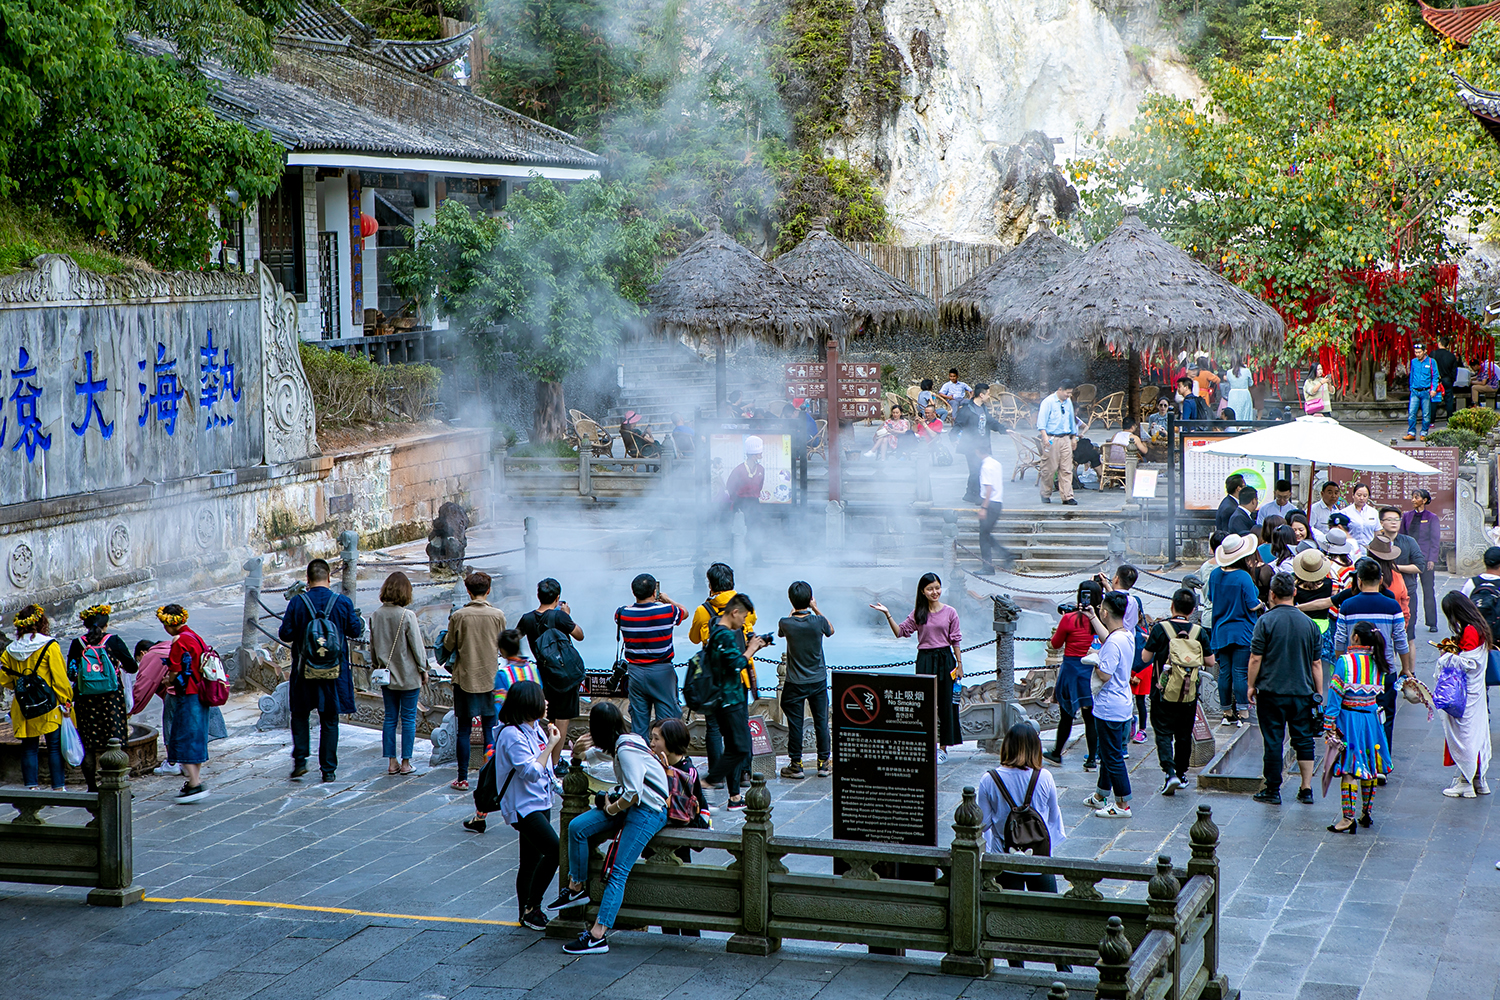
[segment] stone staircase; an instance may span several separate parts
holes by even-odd
[[[624,371],[624,380],[618,395],[618,405],[611,410],[606,418],[608,430],[613,434],[625,412],[634,409],[659,437],[671,428],[671,414],[677,412],[691,424],[699,407],[713,407],[715,392],[715,365],[701,359],[694,351],[677,341],[642,340],[622,345],[617,361]]]

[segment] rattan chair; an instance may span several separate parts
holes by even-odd
[[[1024,436],[1012,435],[1011,438],[1017,448],[1017,457],[1011,481],[1023,481],[1028,470],[1036,471],[1039,481],[1043,462],[1044,448],[1039,435],[1033,438]]]
[[[1138,395],[1139,419],[1144,422],[1155,412],[1157,399],[1161,391],[1160,386],[1149,385],[1140,387]]]
[[[999,422],[1013,429],[1018,428],[1028,420],[1028,411],[1023,409],[1019,399],[1011,392],[1001,392],[992,401],[990,411]]]
[[[1125,392],[1114,392],[1100,399],[1095,403],[1092,418],[1100,421],[1102,426],[1107,428],[1113,425],[1123,426],[1123,414],[1125,402]]]
[[[592,420],[585,417],[575,421],[574,426],[575,433],[580,442],[587,443],[591,450],[592,455],[596,457],[608,457],[612,455],[614,438],[601,428]]]

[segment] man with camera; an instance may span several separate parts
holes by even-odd
[[[615,616],[627,666],[631,730],[649,742],[653,709],[657,720],[682,717],[677,699],[677,683],[674,666],[673,630],[686,619],[687,613],[683,607],[661,592],[658,581],[651,574],[641,573],[632,582],[633,604],[618,608]]]
[[[724,741],[720,768],[725,777],[729,797],[725,807],[731,810],[745,809],[745,801],[740,789],[741,776],[750,764],[752,749],[748,718],[747,689],[753,693],[755,684],[751,656],[771,642],[771,636],[745,633],[746,620],[755,610],[749,595],[737,593],[727,601],[720,613],[710,621],[703,655],[718,689],[717,704],[709,713]]]

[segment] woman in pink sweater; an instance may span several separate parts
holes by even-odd
[[[954,608],[941,602],[942,584],[936,573],[926,573],[919,580],[914,611],[898,626],[887,608],[878,602],[869,606],[883,614],[896,638],[906,638],[915,633],[919,639],[915,670],[917,674],[935,675],[937,679],[937,715],[939,724],[938,763],[947,763],[947,747],[961,743],[955,683],[963,676],[960,624],[958,614]]]

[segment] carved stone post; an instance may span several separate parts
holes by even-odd
[[[252,664],[252,650],[260,641],[260,634],[257,628],[260,615],[260,594],[263,582],[263,558],[258,556],[245,561],[241,567],[246,571],[241,643],[236,655],[238,674],[237,680],[246,676]]]
[[[347,530],[340,533],[338,540],[341,546],[342,569],[341,574],[341,593],[357,604],[356,599],[359,537],[357,531]]]
[[[746,816],[741,835],[742,850],[739,863],[742,880],[742,896],[741,931],[730,938],[726,945],[727,952],[765,956],[780,949],[780,939],[767,935],[769,916],[769,877],[771,865],[767,848],[774,831],[771,815],[771,798],[763,774],[755,773],[752,777],[750,789],[746,793]]]
[[[1174,998],[1179,997],[1185,986],[1181,955],[1181,929],[1177,926],[1176,913],[1177,901],[1181,886],[1173,874],[1171,860],[1167,855],[1159,855],[1157,861],[1157,873],[1148,883],[1149,912],[1147,922],[1148,929],[1166,931],[1173,936],[1173,947],[1170,967],[1173,986],[1168,996]],[[1186,977],[1189,981],[1192,977],[1190,970]]]
[[[952,510],[944,510],[943,515],[942,533],[943,541],[944,579],[949,581],[949,586],[956,586],[958,581],[956,576],[957,558],[956,546],[957,524],[956,512]]]
[[[87,902],[92,905],[121,907],[143,900],[144,890],[133,884],[133,846],[131,792],[128,779],[129,759],[119,739],[111,739],[108,749],[99,758],[100,773],[97,810],[93,824],[99,837],[99,885],[88,893]]]
[[[931,482],[932,446],[923,442],[918,442],[915,458],[915,501],[921,503],[931,502],[932,498]]]
[[[1015,698],[1014,644],[1016,629],[1021,607],[1003,594],[993,595],[993,629],[996,635],[995,653],[996,677],[1000,692],[1001,705],[1000,716],[1001,725],[997,738],[1003,739],[1005,733],[1016,724],[1031,721],[1027,712]]]
[[[1047,995],[1046,1000],[1068,1000],[1069,994],[1065,985],[1061,982],[1054,982],[1051,987]]]
[[[981,928],[980,896],[982,876],[981,863],[984,848],[979,839],[983,816],[977,804],[974,787],[965,787],[952,824],[954,836],[950,849],[952,866],[949,872],[949,952],[941,959],[941,969],[946,974],[979,977],[987,976],[991,970],[991,961],[980,956]]]
[[[562,780],[563,792],[559,820],[559,853],[558,888],[566,887],[574,876],[570,871],[568,854],[569,826],[572,820],[590,809],[589,781],[580,759],[575,756],[572,760],[570,769]],[[577,933],[577,920],[555,920],[548,926],[548,936],[570,938]],[[582,872],[578,877],[579,881],[588,883],[588,872]]]
[[[592,492],[590,462],[591,450],[586,443],[581,441],[578,454],[579,482],[579,492],[581,496],[590,496]]]
[[[1206,876],[1213,880],[1214,888],[1211,900],[1212,922],[1204,940],[1204,967],[1208,975],[1208,982],[1202,995],[1206,998],[1224,998],[1232,995],[1225,976],[1219,972],[1219,946],[1220,914],[1222,902],[1220,868],[1216,853],[1220,830],[1212,819],[1211,808],[1207,805],[1199,805],[1197,820],[1189,830],[1192,858],[1187,867],[1189,877]]]
[[[1133,948],[1124,931],[1121,919],[1117,916],[1112,916],[1108,919],[1105,937],[1100,940],[1098,950],[1100,957],[1096,964],[1099,974],[1099,981],[1095,995],[1098,1000],[1128,1000],[1127,980]]]
[[[539,547],[539,530],[535,517],[528,516],[523,519],[524,535],[525,562],[527,578],[525,586],[534,586],[539,578],[540,570]]]

